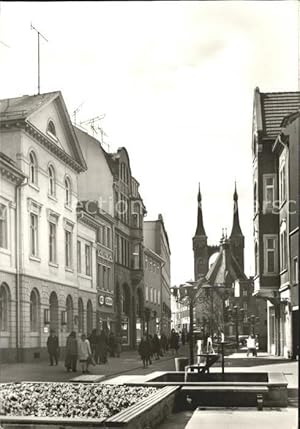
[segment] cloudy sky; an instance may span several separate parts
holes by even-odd
[[[147,219],[154,219],[162,212],[169,237],[172,254],[172,284],[178,284],[193,277],[192,238],[196,230],[197,196],[198,182],[201,182],[204,222],[209,244],[218,244],[223,228],[230,230],[232,222],[234,180],[237,180],[241,226],[246,239],[245,272],[253,275],[252,214],[252,173],[251,140],[253,93],[257,85],[262,92],[298,90],[298,14],[296,1],[132,2],[58,2],[0,2],[0,61],[1,67],[0,98],[12,97],[37,93],[37,34],[29,28],[31,22],[49,41],[41,40],[41,92],[61,90],[70,114],[81,105],[77,115],[78,122],[106,113],[102,123],[111,152],[124,145],[129,152],[133,174],[140,183],[140,188],[148,213]]]

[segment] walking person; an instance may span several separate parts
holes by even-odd
[[[110,357],[115,357],[116,343],[116,341],[114,333],[111,331],[109,334],[108,341]]]
[[[78,351],[78,344],[75,331],[72,331],[68,337],[67,339],[66,346],[66,351],[65,366],[68,372],[72,370],[73,372],[77,372],[76,365],[77,367]]]
[[[175,352],[172,353],[176,355],[178,354],[179,344],[179,337],[178,332],[177,334],[173,328],[171,332],[170,344],[170,348]]]
[[[85,334],[82,334],[80,339],[78,343],[78,355],[79,361],[81,365],[82,373],[89,373],[88,368],[89,363],[88,361],[90,357],[91,359],[92,354],[91,350],[90,343]]]
[[[143,367],[146,368],[148,365],[150,358],[150,346],[149,339],[145,339],[147,338],[144,336],[143,336],[138,348],[138,351],[141,357],[143,363]]]
[[[254,335],[249,335],[249,337],[247,339],[247,357],[250,355],[248,354],[252,352],[253,357],[254,356],[257,356],[256,348],[256,344]]]
[[[93,329],[88,339],[90,343],[92,355],[95,360],[96,351],[97,337],[97,330],[95,329]]]
[[[108,340],[105,331],[102,329],[99,336],[98,341],[99,349],[100,363],[102,363],[104,364],[108,362],[107,358],[108,346]]]
[[[117,333],[116,336],[115,340],[116,346],[116,357],[120,357],[120,356],[122,349],[122,342],[121,337],[119,333]]]
[[[183,329],[182,331],[181,336],[181,340],[183,347],[185,345],[186,339],[185,331]]]
[[[166,353],[167,349],[167,341],[168,341],[166,336],[164,332],[163,334],[162,332],[160,342],[162,353],[163,356]]]
[[[47,340],[47,348],[49,356],[50,362],[50,366],[53,366],[54,362],[55,362],[56,367],[58,365],[59,345],[59,341],[54,329],[50,329],[50,334]]]
[[[155,355],[155,359],[157,360],[160,359],[160,341],[157,334],[154,334],[152,342],[153,346],[153,355]]]

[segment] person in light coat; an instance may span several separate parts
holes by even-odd
[[[82,373],[89,373],[88,368],[89,363],[89,359],[90,359],[92,354],[89,340],[87,339],[85,334],[82,334],[80,339],[78,343],[78,355],[79,361],[81,365],[82,371]]]

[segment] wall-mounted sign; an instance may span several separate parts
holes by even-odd
[[[99,305],[103,305],[104,303],[104,296],[103,295],[99,295],[98,300]]]
[[[112,298],[107,296],[106,298],[105,296],[105,305],[110,306],[114,305],[113,304],[113,300]]]

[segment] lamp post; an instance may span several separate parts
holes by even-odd
[[[259,322],[260,318],[255,316],[255,315],[252,314],[248,319],[248,321],[250,324],[252,328],[252,334],[255,335],[255,328],[256,324],[260,323]]]
[[[239,322],[243,322],[244,318],[244,308],[239,308],[236,304],[233,308],[233,313],[231,309],[228,310],[228,314],[229,318],[230,319],[234,322],[235,328],[236,345],[237,351],[239,347]]]
[[[144,309],[146,325],[146,334],[148,340],[149,334],[149,323],[151,310],[147,307],[144,308]]]

